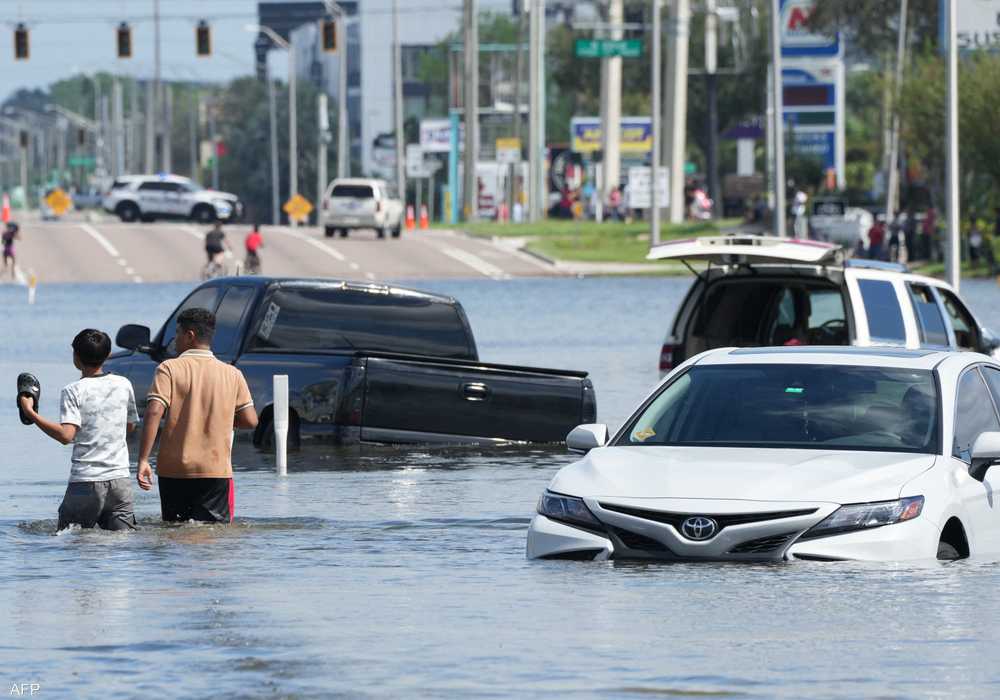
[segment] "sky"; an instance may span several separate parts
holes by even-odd
[[[58,80],[75,74],[107,71],[141,78],[152,76],[154,63],[153,0],[0,0],[0,101],[21,87],[42,88]],[[245,30],[245,25],[256,22],[256,0],[160,0],[161,30],[161,75],[168,80],[224,81],[254,72],[253,45],[255,34]],[[212,27],[213,54],[207,58],[197,57],[195,51],[195,26],[203,17]],[[13,32],[17,22],[24,22],[30,30],[30,59],[16,62],[13,57]],[[118,59],[116,53],[116,28],[121,21],[127,21],[132,28],[134,56],[130,59]],[[270,62],[274,76],[286,73],[283,52],[273,50]]]

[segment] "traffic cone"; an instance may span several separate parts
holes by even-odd
[[[427,230],[429,227],[429,223],[428,210],[426,205],[422,203],[420,210],[419,228],[422,230]]]
[[[406,211],[406,215],[405,224],[406,230],[411,231],[415,229],[414,209],[412,205],[407,205]]]
[[[2,199],[2,210],[0,210],[0,219],[5,225],[9,222],[11,217],[11,213],[10,202],[8,194],[4,193]]]

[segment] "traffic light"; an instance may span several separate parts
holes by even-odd
[[[196,29],[196,52],[198,56],[203,57],[211,56],[211,37],[210,28],[205,20],[200,20]]]
[[[335,20],[331,19],[325,19],[321,21],[322,39],[322,43],[323,51],[328,52],[337,52],[337,25]]]
[[[20,148],[25,149],[29,148],[29,133],[25,130],[21,130],[19,133],[19,142]]]
[[[77,145],[81,146],[85,145],[86,139],[86,130],[80,126],[77,130]]]
[[[15,27],[14,38],[15,60],[27,60],[29,57],[29,33],[27,28],[22,22]]]
[[[132,53],[131,29],[126,22],[122,22],[117,29],[117,54],[119,58],[132,58]]]

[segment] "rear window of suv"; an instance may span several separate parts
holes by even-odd
[[[321,288],[279,289],[262,305],[262,313],[250,342],[250,350],[326,351],[331,350],[365,350],[461,359],[475,359],[475,354],[463,316],[456,306],[424,297],[370,292],[362,290]]]
[[[337,197],[359,199],[369,199],[374,198],[373,187],[364,185],[343,185],[335,185],[331,193],[331,197]]]

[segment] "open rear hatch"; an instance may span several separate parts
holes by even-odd
[[[815,264],[843,264],[843,251],[840,246],[829,243],[809,240],[780,238],[756,235],[732,235],[691,238],[667,242],[652,248],[647,256],[647,260],[658,260],[707,261],[714,264],[786,263]]]

